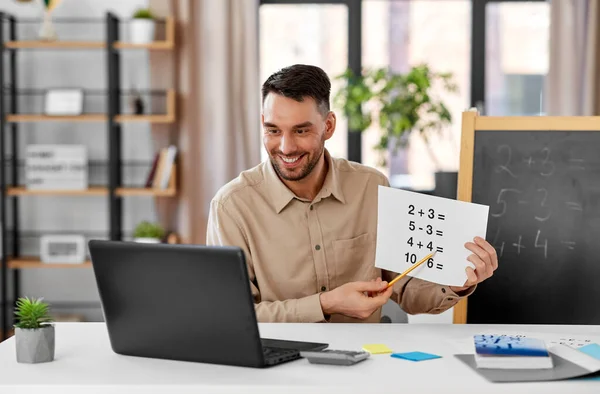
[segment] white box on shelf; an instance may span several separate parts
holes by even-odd
[[[87,151],[85,145],[39,145],[28,145],[26,149],[25,170],[26,188],[29,190],[84,190],[88,188],[88,174]]]
[[[76,264],[84,263],[86,256],[85,239],[84,235],[68,234],[62,235],[45,235],[40,238],[40,260],[44,263],[53,263]]]
[[[44,114],[51,116],[74,116],[81,115],[83,111],[83,89],[48,89],[45,95]]]

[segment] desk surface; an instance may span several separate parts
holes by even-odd
[[[361,393],[378,392],[433,393],[437,392],[450,393],[495,393],[510,390],[511,394],[524,393],[600,393],[600,381],[586,380],[517,384],[513,383],[491,384],[461,363],[453,354],[464,353],[470,336],[476,333],[494,330],[498,332],[547,333],[600,336],[600,326],[519,326],[375,324],[260,324],[261,336],[266,337],[328,342],[333,349],[359,349],[365,343],[384,343],[397,352],[420,351],[442,355],[440,359],[418,362],[414,362],[392,358],[389,354],[372,356],[365,361],[350,367],[309,364],[307,360],[302,359],[266,369],[247,368],[122,356],[112,352],[105,325],[101,323],[57,323],[56,328],[56,356],[54,362],[42,364],[18,364],[15,360],[15,344],[14,337],[0,344],[0,392],[13,392],[2,388],[11,388],[20,393],[36,392],[69,394],[74,393],[185,393],[200,392],[233,393]]]

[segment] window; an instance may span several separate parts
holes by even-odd
[[[543,115],[543,88],[549,65],[550,3],[538,2],[505,3],[501,2],[486,4],[486,50],[485,67],[486,71],[485,114],[490,116]]]
[[[298,63],[311,64],[322,68],[332,79],[332,98],[339,87],[339,83],[333,80],[335,76],[344,72],[348,65],[348,7],[343,4],[262,4],[259,12],[260,34],[260,79],[261,85],[267,79],[269,75],[286,66]],[[336,131],[331,139],[326,142],[326,146],[332,155],[338,157],[347,157],[347,122],[340,113],[336,110],[337,120]],[[263,146],[261,150],[263,160],[268,158]]]
[[[393,186],[426,189],[434,188],[434,171],[457,171],[460,151],[461,113],[470,106],[482,104],[485,115],[523,115],[540,114],[543,109],[542,91],[549,60],[549,3],[542,1],[529,1],[415,0],[355,0],[262,0],[260,11],[260,44],[261,82],[271,73],[286,65],[302,62],[320,66],[333,78],[351,64],[355,67],[386,67],[399,72],[407,71],[410,66],[425,62],[435,71],[452,73],[459,90],[456,94],[436,90],[447,105],[453,117],[453,124],[426,145],[420,136],[413,134],[407,149],[391,157],[386,167],[380,166],[380,156],[373,147],[378,140],[380,131],[375,124],[360,137],[361,163],[377,168],[388,176]],[[356,143],[348,143],[347,122],[340,118],[335,136],[326,145],[335,156],[347,157],[349,151],[356,151]],[[353,55],[354,41],[361,43],[361,56]],[[353,17],[353,11],[359,3],[362,21]],[[349,42],[348,34],[362,38]]]
[[[461,114],[469,105],[470,86],[471,8],[471,0],[365,0],[362,4],[362,67],[387,67],[397,72],[405,72],[412,66],[425,62],[436,72],[452,72],[459,91],[455,94],[442,93],[440,89],[435,90],[445,102],[453,117],[453,124],[438,137],[431,140],[428,147],[416,133],[411,136],[408,147],[405,152],[400,152],[389,160],[386,168],[379,166],[379,155],[372,147],[378,141],[380,130],[375,124],[363,136],[362,151],[363,163],[377,168],[388,175],[393,186],[409,187],[419,189],[428,189],[434,187],[433,173],[438,170],[456,171],[458,167],[459,147],[461,127]]]

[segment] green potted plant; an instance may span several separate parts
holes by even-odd
[[[136,227],[133,234],[135,242],[150,243],[160,243],[165,235],[165,231],[161,225],[157,223],[151,223],[148,221],[141,221]]]
[[[17,322],[14,325],[15,329],[16,351],[17,362],[22,363],[40,363],[53,361],[55,352],[55,332],[54,325],[50,324],[53,320],[49,314],[49,304],[42,302],[42,298],[35,299],[31,299],[27,297],[17,299],[15,313]]]
[[[154,16],[152,12],[149,8],[142,8],[137,10],[136,10],[132,17],[133,18],[130,24],[130,28],[131,42],[135,44],[146,44],[151,42],[154,40],[155,28]]]
[[[352,131],[363,132],[372,124],[376,115],[382,133],[378,143],[374,148],[381,153],[381,165],[387,165],[386,153],[390,151],[396,153],[399,148],[404,148],[411,133],[419,133],[425,141],[428,152],[437,169],[441,170],[441,165],[429,141],[433,133],[441,134],[446,126],[452,123],[452,117],[444,102],[436,97],[432,88],[438,83],[447,92],[457,92],[457,85],[453,82],[451,73],[434,73],[425,63],[410,68],[407,73],[394,73],[385,68],[365,70],[359,75],[355,75],[350,69],[335,78],[343,81],[343,85],[334,98],[334,104],[343,111],[348,120],[349,127]]]

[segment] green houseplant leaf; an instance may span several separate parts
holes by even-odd
[[[38,329],[46,326],[53,321],[49,314],[49,304],[42,302],[42,298],[35,299],[26,297],[21,297],[16,302],[15,314],[17,321],[15,327],[23,329]]]
[[[135,228],[133,236],[136,238],[156,238],[161,239],[165,236],[165,231],[162,226],[156,223],[151,223],[147,221],[142,221]]]
[[[443,127],[451,124],[452,116],[445,104],[434,95],[434,88],[439,86],[445,91],[453,93],[457,91],[457,85],[453,82],[451,73],[435,73],[425,64],[420,64],[413,67],[406,73],[393,73],[386,68],[364,69],[360,75],[356,75],[349,69],[335,78],[344,82],[334,98],[334,105],[341,110],[348,119],[350,131],[362,132],[372,125],[375,113],[377,114],[379,127],[382,131],[379,142],[373,147],[383,155],[390,148],[395,152],[407,143],[409,134],[413,132],[419,133],[425,141],[432,159],[439,168],[439,163],[428,141],[432,133],[440,133]],[[385,166],[385,158],[382,162]]]
[[[140,9],[136,10],[132,17],[135,19],[154,19],[154,15],[153,14],[149,8],[144,8],[146,9]]]

